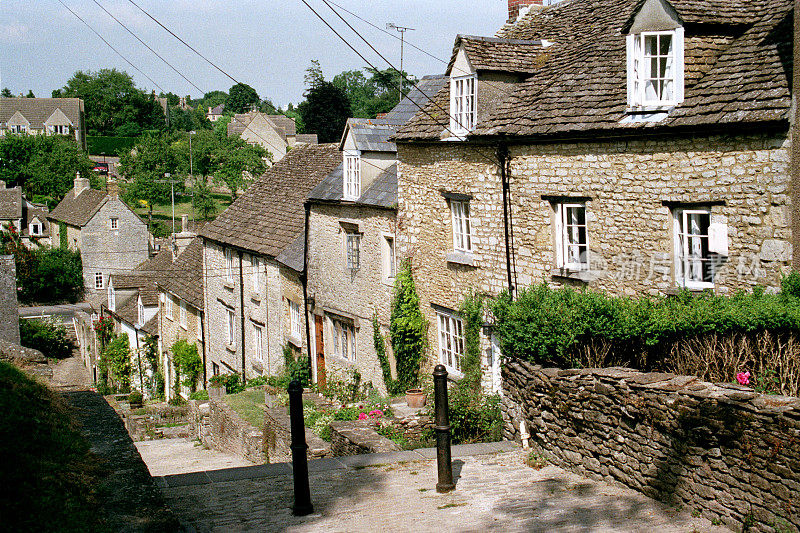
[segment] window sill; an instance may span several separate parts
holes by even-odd
[[[262,299],[260,294],[257,292],[250,292],[250,300],[256,303],[260,303]]]
[[[286,337],[286,341],[295,346],[295,347],[302,348],[302,341],[297,337],[293,335],[287,335]]]
[[[593,281],[598,277],[596,273],[589,270],[578,270],[561,267],[557,269],[552,273],[552,277],[565,279],[576,280],[586,283]]]
[[[384,285],[392,287],[394,286],[395,279],[394,275],[393,277],[385,277],[381,280]]]
[[[236,347],[235,345],[227,344],[226,343],[225,348],[227,351],[232,353],[236,353]]]
[[[454,263],[473,267],[475,266],[474,261],[473,255],[471,253],[458,251],[452,251],[447,253],[446,258],[447,263]]]
[[[232,291],[234,288],[234,283],[230,281],[224,281],[223,283],[223,287],[227,289]]]
[[[681,284],[679,282],[677,288],[674,289],[674,294],[681,290],[687,290],[691,292],[702,292],[709,289],[713,290],[715,287],[714,283],[706,282],[692,282]]]
[[[441,363],[445,368],[448,374],[446,378],[450,381],[459,381],[465,377],[463,373],[443,363]]]

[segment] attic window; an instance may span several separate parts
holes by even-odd
[[[683,28],[679,27],[669,31],[646,31],[627,35],[628,78],[628,106],[634,110],[651,110],[672,107],[684,100],[684,40]]]
[[[357,200],[360,196],[361,181],[360,176],[360,166],[361,168],[360,153],[358,150],[348,150],[344,152],[343,169],[343,176],[344,180],[343,187],[343,197],[347,200]]]
[[[451,78],[450,126],[451,133],[455,136],[462,136],[475,129],[476,119],[476,95],[477,77],[474,73],[473,75],[456,77]]]

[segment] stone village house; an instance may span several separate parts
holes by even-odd
[[[412,261],[424,313],[430,322],[431,365],[441,361],[457,376],[463,348],[463,325],[457,309],[470,287],[492,295],[543,281],[555,285],[588,286],[620,295],[667,294],[681,287],[727,294],[759,284],[775,289],[792,262],[789,131],[792,69],[792,3],[786,0],[744,2],[709,0],[567,0],[549,7],[534,6],[518,20],[514,18],[492,38],[458,36],[447,74],[451,80],[424,110],[398,131],[398,254]],[[498,383],[497,349],[486,337],[484,366]],[[521,2],[509,0],[510,12]]]
[[[399,126],[412,117],[419,108],[414,102],[424,104],[426,97],[434,95],[446,81],[440,76],[428,76],[423,78],[409,95],[384,117],[379,119],[348,119],[340,144],[341,164],[312,190],[306,203],[308,214],[308,292],[313,324],[312,333],[313,373],[317,384],[325,384],[325,369],[340,373],[353,369],[359,372],[364,383],[369,382],[385,392],[383,373],[374,347],[372,319],[377,316],[380,332],[385,338],[387,358],[394,376],[394,362],[388,337],[391,301],[397,264],[395,254],[397,199],[396,145],[389,140]]]
[[[249,144],[258,145],[269,151],[272,155],[272,164],[276,163],[286,155],[287,151],[294,147],[297,142],[308,142],[309,135],[297,135],[295,122],[293,118],[282,115],[269,115],[256,111],[233,115],[227,127],[228,136],[239,136]]]
[[[305,218],[303,203],[311,190],[341,162],[341,155],[336,144],[298,145],[263,175],[254,181],[240,197],[214,221],[206,225],[200,233],[203,243],[203,282],[206,334],[205,351],[208,376],[231,372],[241,373],[245,379],[256,376],[277,374],[284,365],[284,347],[289,346],[297,352],[305,352],[307,332],[304,314],[304,288],[301,276],[304,262]]]
[[[54,246],[64,246],[80,251],[83,267],[85,293],[90,297],[104,294],[111,273],[131,272],[149,258],[149,234],[146,224],[119,198],[117,189],[113,188],[108,191],[102,191],[90,188],[88,179],[77,176],[74,181],[74,186],[47,217],[51,239]]]
[[[39,135],[66,135],[74,138],[80,148],[86,151],[86,131],[84,105],[83,100],[78,98],[0,98],[0,137],[9,133],[16,134]]]
[[[19,235],[22,243],[29,248],[50,244],[47,217],[49,210],[45,204],[33,203],[27,199],[21,187],[6,188],[5,182],[0,181],[0,231],[8,231],[13,227],[15,232]]]

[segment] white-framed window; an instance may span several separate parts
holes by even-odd
[[[437,311],[437,318],[439,334],[439,360],[450,372],[461,373],[460,361],[464,354],[463,322],[461,318],[452,313],[441,311]]]
[[[187,316],[187,308],[185,300],[179,300],[179,325],[185,329],[188,329]]]
[[[16,125],[9,125],[9,129],[11,133],[26,133],[27,131],[27,126],[25,125],[18,124]]]
[[[356,150],[345,150],[343,156],[343,176],[344,180],[343,187],[343,197],[347,200],[356,200],[360,197],[361,183],[361,162],[360,151]]]
[[[203,333],[202,314],[200,310],[197,310],[196,323],[196,336],[198,340],[202,340],[203,338]]]
[[[474,129],[476,122],[476,98],[477,76],[473,75],[455,77],[451,78],[450,128],[451,132],[455,135],[460,136],[465,134]]]
[[[382,252],[383,260],[383,279],[386,281],[390,281],[394,280],[396,273],[395,236],[383,234],[383,247],[382,245],[383,253]]]
[[[165,313],[166,317],[172,320],[174,315],[173,314],[173,300],[172,295],[166,293],[165,298]]]
[[[290,334],[297,339],[302,338],[301,329],[301,324],[302,316],[300,304],[297,303],[291,300],[287,300],[289,308],[290,328]]]
[[[70,125],[52,125],[47,127],[51,134],[64,135],[68,135],[70,132]]]
[[[356,351],[355,328],[352,322],[347,321],[336,318],[331,318],[331,324],[334,348],[334,354],[343,359],[351,361],[355,361],[356,357]]]
[[[586,204],[578,203],[557,203],[555,207],[555,214],[556,262],[558,267],[570,270],[589,270],[589,253],[587,237],[586,212]]]
[[[653,108],[673,106],[683,101],[684,93],[684,40],[683,28],[668,31],[641,32],[627,36],[628,74],[628,106],[633,107]]]
[[[224,248],[225,262],[225,278],[226,282],[230,283],[234,283],[235,279],[234,274],[234,263],[233,250],[230,248]]]
[[[119,228],[119,221],[118,217],[111,217],[110,220],[110,229],[114,230],[118,230]]]
[[[352,271],[360,269],[360,254],[361,234],[356,232],[351,232],[349,231],[345,233],[346,259],[346,268]]]
[[[712,216],[710,207],[698,207],[678,209],[674,209],[675,274],[677,285],[688,288],[695,289],[713,288],[716,275],[728,253],[727,223],[712,222]]]
[[[231,346],[235,346],[235,335],[236,331],[235,314],[234,310],[230,308],[225,307],[227,322],[226,320],[227,332],[227,343]]]
[[[450,205],[453,229],[453,245],[455,250],[468,253],[472,251],[472,236],[471,232],[472,226],[470,216],[469,200],[451,200]]]
[[[40,236],[42,233],[42,225],[39,223],[31,223],[29,226],[29,232],[31,236]]]
[[[261,277],[261,264],[259,256],[252,256],[251,262],[252,264],[252,280],[253,288],[254,292],[258,293],[261,289],[261,285],[260,281]]]
[[[254,322],[251,322],[253,327],[253,351],[255,361],[263,362],[263,326]]]
[[[111,283],[109,283],[108,286],[108,297],[109,309],[112,311],[116,311],[116,305],[115,292]]]
[[[137,306],[138,316],[138,322],[140,325],[145,323],[145,312],[143,304],[141,297],[138,300]]]
[[[102,272],[95,272],[94,277],[94,279],[95,289],[99,290],[104,288],[104,277]]]

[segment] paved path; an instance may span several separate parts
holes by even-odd
[[[31,318],[36,317],[45,317],[55,315],[62,319],[62,321],[71,322],[74,316],[77,311],[83,311],[87,313],[91,313],[92,309],[90,304],[85,302],[74,304],[65,304],[46,306],[38,306],[18,307],[19,316]]]
[[[458,475],[456,491],[448,494],[436,494],[436,464],[433,449],[318,460],[309,463],[311,488],[315,514],[305,517],[291,516],[292,492],[291,465],[284,463],[156,478],[169,506],[187,528],[202,532],[286,531],[293,532],[325,531],[372,532],[515,531],[536,532],[723,532],[728,530],[659,503],[631,490],[589,480],[552,466],[534,470],[523,464],[524,453],[509,443],[453,447],[454,473]]]
[[[54,389],[63,391],[68,390],[88,390],[92,384],[92,380],[90,372],[84,365],[79,355],[72,355],[74,356],[58,361],[52,365],[53,373],[50,384]]]
[[[252,464],[240,457],[204,447],[197,441],[184,438],[173,438],[134,442],[152,477],[208,470],[216,470],[237,467],[253,466]]]

